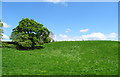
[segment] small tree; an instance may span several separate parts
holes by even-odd
[[[49,36],[50,31],[46,28],[45,27],[44,28],[42,24],[38,23],[32,19],[24,18],[26,19],[22,19],[19,23],[19,24],[15,29],[14,27],[13,31],[11,35],[11,39],[17,43],[17,47],[20,48],[29,49],[33,49],[36,44],[38,44],[45,43],[47,40]]]
[[[3,30],[2,28],[3,26],[3,24],[0,19],[0,42],[1,42]]]

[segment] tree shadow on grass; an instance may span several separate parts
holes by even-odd
[[[43,46],[36,46],[32,48],[26,47],[17,47],[18,50],[32,50],[39,49],[43,49],[45,47]]]
[[[23,47],[19,46],[20,47],[14,46],[6,46],[2,47],[2,45],[0,48],[10,48],[14,49],[12,48],[19,50],[29,50],[42,49],[46,47],[42,46],[36,46],[32,48],[26,47],[27,48]]]
[[[34,49],[42,49],[46,47],[43,46],[35,46]]]

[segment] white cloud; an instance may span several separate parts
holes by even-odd
[[[67,7],[69,5],[65,2],[61,2],[61,4]]]
[[[111,33],[107,36],[110,38],[114,38],[117,37],[117,34],[115,33]]]
[[[7,24],[8,23],[2,22],[3,24],[3,28],[7,28],[11,26]]]
[[[117,33],[114,33],[106,34],[99,32],[95,32],[97,33],[92,33],[87,35],[83,35],[80,37],[84,40],[116,40],[118,38]]]
[[[60,3],[61,4],[65,6],[67,6],[69,5],[65,2],[72,2],[68,0],[2,0],[2,2],[50,2],[56,4]]]
[[[64,39],[67,38],[68,38],[68,36],[64,34],[60,34],[59,36]]]
[[[1,35],[3,35],[2,38],[5,39],[9,39],[9,36],[8,36],[4,34]]]
[[[57,41],[67,41],[65,40],[70,41],[70,39],[67,35],[63,34],[60,34],[58,37],[56,34],[54,40]]]
[[[81,32],[88,32],[89,29],[83,29],[81,30],[79,31]]]
[[[51,2],[56,3],[61,2],[65,2],[65,0],[43,0],[46,2]]]
[[[67,2],[66,4],[67,0],[43,0],[43,2],[51,2],[57,4],[59,3],[65,6],[68,6]]]
[[[92,33],[87,35],[83,35],[80,37],[84,40],[106,40],[106,36],[102,33],[98,32],[96,33]]]
[[[66,33],[71,32],[71,29],[69,28],[65,31]]]
[[[57,41],[75,41],[88,40],[112,40],[117,41],[118,40],[118,36],[117,33],[114,33],[106,34],[99,32],[95,32],[97,33],[93,33],[85,35],[78,36],[70,37],[64,34],[60,34],[59,36],[56,36],[54,40]]]

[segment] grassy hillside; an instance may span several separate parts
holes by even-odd
[[[22,51],[11,48],[3,48],[3,75],[87,75],[91,74],[102,75],[116,75],[118,70],[118,42],[112,41],[76,41],[72,42],[54,42],[47,44],[45,44],[43,49],[39,49],[26,51]]]

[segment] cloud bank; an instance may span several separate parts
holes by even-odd
[[[88,40],[110,40],[117,41],[118,40],[118,36],[117,33],[114,33],[106,34],[99,32],[95,32],[97,33],[93,33],[85,35],[78,36],[70,37],[64,34],[60,34],[60,35],[55,37],[54,40],[57,41],[75,41]]]

